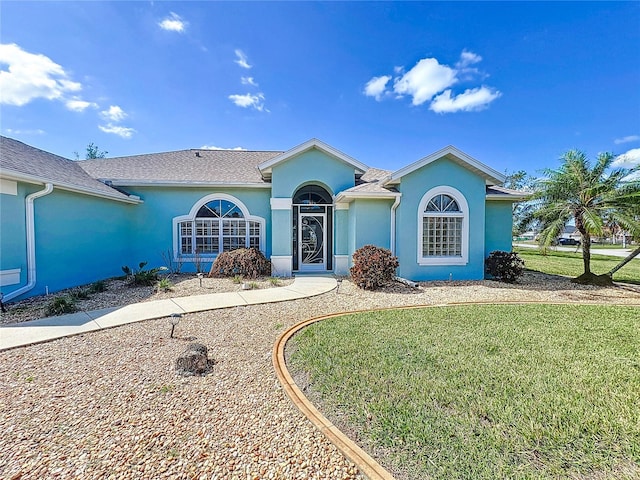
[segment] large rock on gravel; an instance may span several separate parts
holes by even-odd
[[[192,375],[200,375],[205,374],[214,363],[214,361],[208,358],[208,351],[205,345],[198,343],[191,343],[183,353],[176,359],[176,372],[181,375],[187,376]]]

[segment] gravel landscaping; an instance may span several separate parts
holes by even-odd
[[[299,301],[240,307],[185,315],[176,329],[176,338],[170,339],[171,324],[163,318],[21,348],[0,353],[0,478],[18,479],[67,478],[204,478],[256,479],[260,478],[305,479],[360,479],[357,469],[298,412],[284,394],[273,372],[271,353],[275,340],[286,328],[302,320],[329,313],[382,307],[476,301],[521,301],[640,304],[640,286],[620,285],[609,289],[571,285],[568,279],[527,272],[517,285],[507,285],[494,282],[432,282],[414,289],[398,283],[378,292],[363,292],[345,279],[336,291]],[[205,344],[216,363],[208,375],[187,377],[175,375],[174,362],[192,340]],[[189,287],[159,294],[153,292],[140,296],[125,288],[116,296],[119,304],[161,298],[153,295],[180,296],[240,287],[225,280],[203,279],[210,290],[202,292],[196,279],[191,277]],[[91,309],[107,307],[108,291],[93,296]]]

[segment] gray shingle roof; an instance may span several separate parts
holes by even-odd
[[[512,199],[516,200],[523,199],[531,195],[531,192],[527,192],[510,189],[501,186],[493,185],[486,187],[486,194],[498,199],[501,197],[505,199]]]
[[[280,151],[201,150],[192,149],[178,151],[103,159],[87,160],[78,163],[90,176],[103,180],[111,180],[117,185],[154,183],[177,184],[265,184],[257,165],[279,155]]]
[[[344,191],[344,193],[353,193],[388,194],[391,192],[396,192],[395,188],[386,188],[381,185],[382,180],[389,177],[392,173],[391,171],[374,168],[369,168],[361,177],[355,186]]]
[[[7,174],[16,173],[19,177],[45,183],[51,183],[55,186],[65,189],[80,191],[92,194],[96,194],[122,200],[129,200],[128,196],[94,179],[81,168],[77,162],[44,151],[7,137],[0,136],[0,167]]]

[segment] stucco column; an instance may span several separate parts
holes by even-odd
[[[343,202],[335,203],[334,242],[335,259],[334,266],[335,275],[348,275],[350,259],[349,250],[349,203]]]
[[[293,241],[292,234],[292,198],[271,198],[272,234],[271,243],[272,253],[271,257],[272,269],[272,275],[280,277],[290,277],[292,274],[292,245]]]

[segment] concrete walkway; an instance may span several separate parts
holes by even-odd
[[[278,302],[299,299],[326,293],[336,288],[337,282],[333,277],[310,276],[298,276],[291,285],[275,288],[211,294],[183,297],[132,304],[124,306],[86,312],[81,312],[14,324],[0,326],[0,351],[13,348],[103,329],[140,321],[168,317],[175,313],[182,314],[239,306]]]

